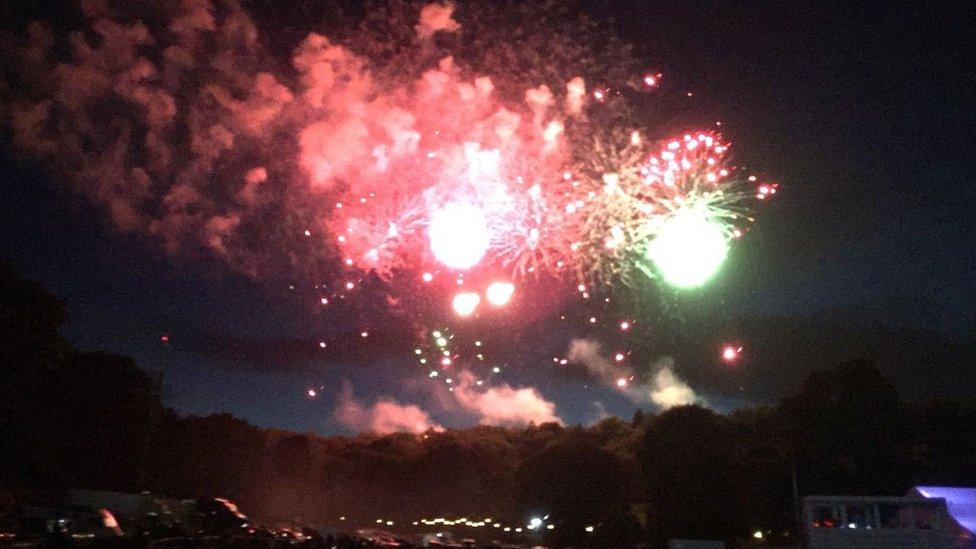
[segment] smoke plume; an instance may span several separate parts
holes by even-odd
[[[521,426],[529,424],[555,423],[562,424],[562,420],[555,414],[555,404],[546,400],[536,389],[529,387],[515,389],[504,382],[483,390],[477,387],[475,375],[467,371],[462,371],[458,377],[458,382],[454,389],[453,394],[461,407],[480,416],[479,423],[486,425],[498,425]]]
[[[351,387],[347,384],[340,395],[339,402],[334,413],[335,419],[341,424],[354,430],[371,432],[382,435],[398,432],[422,433],[431,430],[440,431],[444,428],[432,421],[427,412],[415,405],[403,405],[390,398],[381,398],[369,408],[355,398]]]
[[[631,366],[623,361],[613,361],[605,357],[601,351],[601,343],[587,339],[573,339],[570,344],[566,355],[569,362],[583,365],[589,373],[603,384],[620,390],[632,400],[639,403],[650,402],[662,409],[702,402],[693,389],[676,375],[674,368],[674,360],[670,358],[663,358],[654,365],[646,379],[641,379],[641,374],[636,374]]]

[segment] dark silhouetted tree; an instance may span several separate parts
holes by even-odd
[[[733,446],[730,432],[725,419],[711,411],[698,406],[683,406],[668,410],[653,420],[646,431],[642,465],[647,485],[649,524],[653,534],[662,539],[675,538],[727,539],[730,534],[739,534],[743,527],[737,518],[739,507],[736,492],[737,467],[733,459]]]

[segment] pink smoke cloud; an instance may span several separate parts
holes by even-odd
[[[390,398],[381,398],[369,408],[355,398],[351,387],[347,384],[340,395],[339,402],[334,413],[335,419],[344,426],[360,431],[367,431],[382,435],[398,432],[406,432],[418,434],[431,430],[442,431],[443,427],[432,421],[427,412],[415,405],[404,405]]]
[[[705,404],[692,388],[676,374],[674,360],[668,357],[661,358],[653,367],[650,374],[637,374],[629,363],[613,361],[603,355],[601,345],[598,341],[587,339],[573,339],[567,351],[567,359],[572,363],[583,365],[589,373],[605,385],[617,389],[635,402],[644,403],[649,402],[662,409],[691,404]],[[618,384],[621,379],[626,381],[622,384]]]
[[[562,420],[555,414],[555,404],[545,399],[535,388],[527,387],[516,389],[507,384],[501,384],[482,390],[477,387],[475,375],[470,372],[464,371],[458,375],[458,383],[455,387],[453,393],[457,401],[463,408],[480,416],[479,423],[486,425],[520,425],[550,423],[564,424]]]
[[[414,28],[418,36],[422,39],[429,39],[435,33],[439,31],[454,32],[460,29],[460,24],[453,19],[453,12],[454,8],[453,4],[430,3],[421,8],[420,13],[420,21]]]

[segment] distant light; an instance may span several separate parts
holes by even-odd
[[[495,373],[500,373],[500,368],[498,367],[493,367],[492,371]]]
[[[758,530],[753,533],[753,537],[757,539],[762,539],[763,537],[763,533],[760,531]]]
[[[447,345],[447,339],[441,336],[437,336],[436,343],[439,347],[443,347]]]
[[[462,317],[466,317],[472,315],[480,303],[481,299],[477,293],[471,292],[460,292],[454,296],[452,303],[454,309],[457,314]]]
[[[424,272],[422,276],[422,280],[425,282],[431,282],[433,278],[432,274],[428,272]]]
[[[627,386],[629,381],[625,378],[618,378],[616,382],[616,383],[618,387],[623,388]]]
[[[545,527],[549,530],[552,530],[556,527],[552,524],[550,524]]]
[[[595,529],[594,526],[590,525],[591,526],[587,526],[583,529],[588,533],[592,533]]]
[[[623,353],[619,353],[619,352],[615,354],[615,361],[620,362],[624,360],[625,359],[625,355]]]
[[[542,525],[543,521],[542,519],[537,517],[534,517],[529,520],[528,528],[533,529],[537,528]]]
[[[328,298],[323,297],[320,301],[322,305],[327,305],[329,302]]]
[[[355,286],[356,285],[352,282],[348,282],[345,284],[345,288],[348,290],[352,290]]]
[[[497,307],[500,307],[508,304],[514,294],[515,286],[510,282],[498,281],[490,284],[486,290],[486,298],[489,303]]]
[[[363,338],[369,337],[367,336],[369,335],[367,331],[364,331],[360,333],[360,336]]]
[[[305,230],[304,233],[305,236],[311,236],[311,234],[310,230]]]
[[[311,388],[310,387],[307,391],[307,395],[311,398],[313,398],[317,396],[317,393],[315,389]]]
[[[630,329],[631,325],[628,321],[622,321],[620,324],[620,328],[622,331],[626,331]]]
[[[324,348],[328,347],[327,346],[326,342],[322,341],[319,342],[319,347],[324,349]]]

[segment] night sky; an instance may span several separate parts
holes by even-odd
[[[756,226],[734,249],[720,276],[694,300],[672,300],[674,329],[692,335],[718,325],[716,333],[683,339],[677,356],[713,357],[713,364],[678,362],[677,369],[713,408],[721,410],[780,398],[821,360],[843,359],[847,342],[882,362],[905,397],[972,396],[976,391],[974,357],[976,245],[976,156],[973,145],[976,134],[976,65],[972,61],[976,7],[965,3],[909,8],[886,2],[815,4],[659,2],[593,2],[590,7],[595,18],[614,18],[621,37],[636,44],[650,66],[659,66],[671,89],[693,92],[687,108],[697,116],[714,118],[734,145],[735,161],[763,170],[781,182],[781,193],[760,209]],[[473,417],[436,406],[436,396],[399,359],[383,352],[342,361],[316,348],[321,333],[344,331],[309,310],[307,295],[287,287],[295,281],[248,278],[212,260],[172,257],[149,239],[115,233],[100,210],[73,193],[42,166],[12,155],[6,137],[0,168],[0,257],[22,276],[36,281],[69,303],[70,320],[63,334],[76,346],[126,354],[162,378],[166,403],[183,413],[229,412],[261,426],[325,433],[349,432],[331,417],[344,382],[367,402],[385,394],[424,407],[441,425],[472,425]],[[566,374],[541,358],[532,364],[514,364],[502,373],[513,386],[535,386],[567,423],[589,423],[605,412],[629,417],[638,405],[583,376]],[[748,353],[733,370],[716,365],[725,329],[739,337]],[[566,349],[568,333],[553,327],[553,345]],[[527,341],[506,353],[534,356]],[[304,395],[308,387],[325,387],[314,400]],[[792,337],[774,338],[768,328],[774,325]]]

